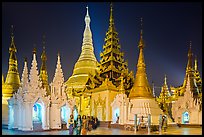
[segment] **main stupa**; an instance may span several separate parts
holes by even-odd
[[[75,91],[78,93],[83,91],[86,87],[86,83],[88,79],[88,75],[90,74],[94,75],[96,73],[98,62],[96,59],[94,52],[93,42],[92,37],[92,33],[90,27],[90,21],[91,21],[88,10],[88,7],[85,8],[87,8],[87,12],[85,18],[85,24],[86,24],[83,36],[82,50],[78,60],[75,65],[74,68],[72,76],[67,80],[66,85],[67,86],[66,91],[69,93],[73,91]]]

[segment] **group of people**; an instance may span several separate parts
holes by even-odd
[[[89,116],[86,117],[86,115],[83,115],[81,118],[81,115],[78,115],[76,120],[74,120],[74,117],[72,113],[70,116],[70,119],[68,121],[69,135],[74,135],[72,134],[81,135],[86,135],[87,133],[87,131],[91,131],[92,129],[96,129],[98,125],[98,121],[97,117]]]

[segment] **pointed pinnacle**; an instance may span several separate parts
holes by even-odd
[[[88,4],[86,7],[87,8],[87,12],[86,16],[89,16],[88,8]]]
[[[167,77],[165,73],[165,75],[164,84],[167,85]]]
[[[33,54],[36,54],[36,44],[34,44]]]
[[[25,56],[24,58],[24,62],[27,62],[27,58]]]
[[[143,37],[143,18],[141,16],[141,35],[140,35],[142,39]]]
[[[11,25],[11,35],[13,38],[14,34],[14,27],[15,26]]]

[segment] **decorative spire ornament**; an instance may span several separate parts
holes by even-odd
[[[186,71],[188,74],[191,70],[192,72],[192,57],[193,55],[191,47],[192,47],[192,41],[190,41],[188,55],[188,61]]]
[[[23,86],[27,85],[29,81],[28,80],[28,71],[27,62],[27,58],[25,58],[24,61],[24,67],[21,80],[21,85]]]
[[[64,89],[65,89],[64,80],[63,72],[61,67],[60,56],[59,52],[58,51],[57,59],[57,63],[55,73],[53,80],[51,84],[51,96],[55,96],[57,95],[67,97],[65,94]]]
[[[40,85],[38,73],[37,63],[36,56],[36,49],[34,46],[33,53],[33,58],[32,62],[29,76],[30,84],[34,89],[40,88],[39,87]]]
[[[111,1],[110,8],[110,19],[109,20],[110,26],[113,26],[114,24],[113,11],[113,5]]]
[[[64,82],[64,79],[63,72],[61,67],[60,56],[59,52],[58,51],[57,62],[55,73],[53,80],[53,83],[59,83],[61,86]]]

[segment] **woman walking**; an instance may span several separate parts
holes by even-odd
[[[86,135],[87,133],[87,123],[86,116],[84,114],[82,117],[82,128],[81,133],[82,135]]]
[[[74,123],[74,118],[72,114],[71,113],[70,118],[68,121],[69,127],[69,135],[73,135],[73,131]]]
[[[75,134],[80,135],[81,135],[82,123],[81,115],[78,115],[76,122],[76,126],[77,130],[76,128],[77,133]]]

